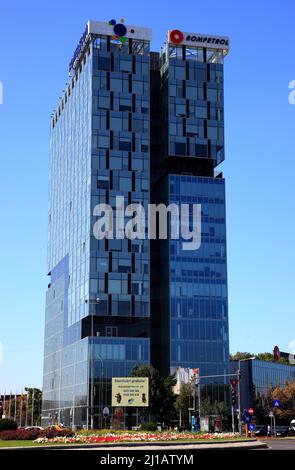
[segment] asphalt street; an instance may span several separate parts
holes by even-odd
[[[275,439],[260,439],[260,442],[265,442],[268,446],[268,450],[295,450],[295,438],[279,438]]]

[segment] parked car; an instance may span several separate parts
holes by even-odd
[[[267,425],[256,425],[254,429],[254,435],[257,436],[267,436],[268,430],[268,429]]]
[[[28,426],[24,428],[26,429],[24,430],[34,430],[38,429],[39,430],[43,430],[44,428],[40,426]]]
[[[295,436],[295,427],[291,426],[289,426],[288,432],[288,436]]]
[[[60,424],[58,425],[50,425],[45,429],[51,430],[55,430],[59,431],[65,428],[64,425]]]
[[[284,437],[288,435],[289,430],[289,426],[276,426],[276,436],[279,437]]]

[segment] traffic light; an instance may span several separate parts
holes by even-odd
[[[232,405],[235,405],[236,403],[236,399],[237,395],[236,397],[236,392],[235,388],[233,388],[231,389]]]

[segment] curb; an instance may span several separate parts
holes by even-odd
[[[261,442],[256,439],[247,441],[238,439],[237,441],[228,440],[213,442],[180,442],[156,442],[116,443],[115,444],[109,443],[74,444],[64,445],[57,445],[43,446],[37,445],[36,447],[32,446],[2,447],[0,450],[22,450],[20,451],[29,450],[65,450],[78,449],[97,448],[98,450],[109,449],[116,449],[116,447],[125,447],[128,449],[144,446],[150,446],[169,447],[178,445],[181,446],[188,446],[194,444],[200,446],[197,450],[202,450],[201,445],[205,450],[209,446],[218,444],[221,449],[233,449],[231,450],[268,448],[267,443]],[[232,447],[224,446],[224,444],[241,443],[246,444],[248,441],[249,445],[238,446]]]

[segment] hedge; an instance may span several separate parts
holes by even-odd
[[[71,437],[75,434],[69,429],[56,430],[44,429],[45,430],[37,429],[18,429],[16,430],[9,430],[0,432],[0,440],[34,440],[40,437],[54,438],[57,437]]]

